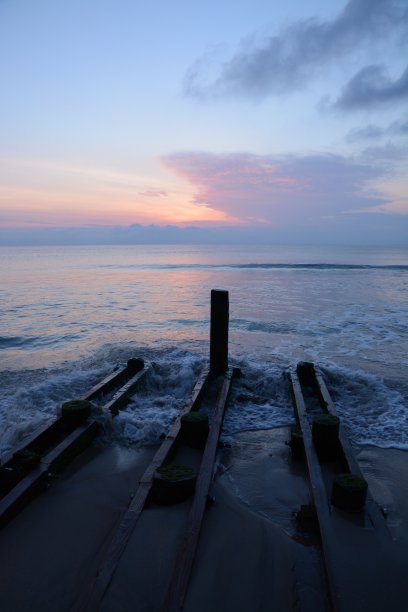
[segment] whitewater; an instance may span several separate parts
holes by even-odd
[[[344,417],[353,444],[408,449],[408,386],[406,375],[408,348],[408,250],[398,249],[214,245],[131,245],[125,246],[1,247],[0,410],[0,450],[2,454],[20,445],[24,438],[55,415],[62,402],[82,395],[99,380],[132,357],[140,357],[152,363],[144,386],[113,422],[106,422],[102,444],[138,445],[156,443],[179,412],[208,359],[210,292],[214,287],[230,291],[230,363],[242,369],[243,376],[235,384],[221,437],[227,442],[238,431],[267,429],[292,424],[293,416],[285,373],[300,360],[314,361],[321,368],[340,415]]]

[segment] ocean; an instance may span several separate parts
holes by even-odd
[[[157,443],[178,413],[209,356],[210,291],[215,288],[228,290],[230,303],[229,351],[231,364],[241,368],[243,375],[235,384],[222,434],[225,441],[239,431],[269,429],[294,422],[285,373],[300,360],[313,361],[321,367],[340,416],[344,417],[353,444],[408,450],[408,384],[406,375],[408,356],[408,250],[402,249],[211,245],[133,245],[123,246],[1,247],[0,410],[0,454],[16,448],[32,431],[49,420],[64,401],[78,397],[130,357],[140,357],[152,363],[145,386],[112,423],[106,422],[102,444],[139,445]]]

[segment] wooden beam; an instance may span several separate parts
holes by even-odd
[[[114,417],[121,410],[126,407],[130,397],[146,374],[148,368],[144,368],[138,372],[115,393],[113,397],[108,403],[104,405],[103,410],[107,412],[109,410]]]
[[[48,426],[37,431],[20,450],[30,449],[41,454],[40,464],[18,482],[0,501],[0,526],[8,521],[38,493],[48,482],[49,473],[58,473],[89,445],[99,432],[100,426],[98,422],[92,419],[87,420],[71,432],[65,432],[62,419],[58,418]],[[110,388],[114,381],[126,380],[128,376],[137,371],[127,383],[116,393],[114,397],[103,409],[105,410],[114,408],[125,402],[147,371],[142,360],[137,360],[141,364],[135,363],[130,364],[114,375],[106,378],[89,392],[85,397],[100,395]],[[14,452],[10,457],[9,461],[13,459]],[[7,468],[7,463],[2,466]]]
[[[228,337],[229,315],[229,296],[228,291],[222,290],[211,290],[211,312],[210,335],[210,364],[211,372],[215,375],[220,375],[225,373],[228,368]]]
[[[176,442],[181,427],[180,420],[182,415],[197,408],[201,400],[209,379],[209,370],[207,367],[199,378],[188,401],[183,410],[173,424],[168,434],[141,478],[136,492],[129,506],[123,515],[120,523],[111,541],[108,549],[99,567],[95,578],[85,599],[74,606],[74,610],[91,612],[97,610],[117,568],[118,564],[145,505],[152,487],[153,477],[156,470],[165,461]]]
[[[23,443],[10,452],[3,456],[1,464],[4,466],[10,461],[15,453],[21,451],[30,449],[40,453],[50,446],[60,433],[61,427],[61,419],[58,417],[51,417],[47,422],[39,427],[23,441]],[[140,376],[148,370],[149,365],[144,364],[143,360],[129,360],[128,364],[124,367],[110,374],[100,382],[89,390],[81,399],[91,401],[99,398],[109,392],[122,382],[126,382],[131,376],[135,379],[137,365],[133,362],[139,362],[141,371]]]
[[[365,509],[368,517],[373,527],[386,537],[387,539],[391,539],[391,534],[386,523],[386,521],[378,505],[373,498],[368,488]],[[345,460],[348,466],[350,472],[364,478],[357,460],[355,457],[351,444],[340,419],[339,439]],[[331,414],[338,416],[336,409],[321,373],[315,366],[314,369],[316,383],[316,387],[318,395],[322,404],[326,406],[327,411]]]
[[[335,558],[336,550],[330,512],[330,507],[317,455],[315,451],[312,439],[312,432],[307,418],[305,405],[298,376],[295,372],[291,372],[292,395],[294,402],[294,406],[298,422],[302,431],[304,444],[306,461],[309,474],[309,485],[312,501],[315,507],[321,538],[321,543],[327,580],[329,593],[332,607],[335,612],[347,612],[341,607],[339,592],[335,570]]]
[[[50,472],[59,471],[71,461],[87,446],[98,433],[99,424],[94,421],[89,420],[77,428],[58,445],[47,454],[41,458],[41,462],[14,487],[9,493],[4,496],[0,502],[0,526],[4,525],[10,520],[36,496],[40,492],[46,487],[49,480]]]
[[[233,374],[231,369],[226,374],[216,402],[215,408],[211,422],[209,434],[203,455],[197,480],[194,499],[189,513],[182,543],[177,555],[172,576],[164,605],[165,612],[173,612],[181,610],[186,595],[198,543],[201,528],[207,503],[208,494],[213,475],[214,466],[218,442],[225,410],[230,393]]]
[[[90,401],[97,399],[113,390],[116,387],[127,382],[128,379],[144,368],[148,369],[149,366],[145,364],[143,360],[139,359],[130,359],[125,367],[121,368],[107,376],[99,383],[93,387],[84,395],[82,399]]]

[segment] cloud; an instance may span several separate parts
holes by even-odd
[[[267,155],[263,156],[246,153],[218,155],[200,152],[187,152],[168,155],[161,160],[178,176],[187,180],[196,188],[195,202],[221,211],[245,224],[257,224],[277,228],[306,228],[324,224],[325,219],[337,219],[351,211],[378,210],[387,203],[387,212],[393,212],[387,194],[375,188],[374,183],[381,177],[390,178],[393,160],[388,154],[388,162],[384,151],[372,151],[366,160],[355,160],[338,155],[327,154],[303,156],[288,155],[284,156]]]
[[[19,245],[70,245],[99,244],[152,244],[159,243],[170,244],[204,242],[208,240],[209,231],[205,228],[191,226],[186,228],[169,225],[162,226],[154,224],[147,225],[133,224],[118,226],[104,226],[90,225],[79,227],[42,227],[32,228],[16,227],[0,228],[0,237],[2,245],[6,246]]]
[[[389,77],[384,67],[377,65],[371,65],[363,68],[353,76],[353,78],[347,83],[338,99],[333,106],[338,109],[346,111],[364,108],[364,109],[376,106],[401,102],[408,98],[408,66],[404,71],[400,77],[394,80]]]
[[[225,212],[229,215],[244,222],[262,222],[269,219],[264,219],[264,208],[268,209],[268,203],[271,193],[283,193],[293,191],[295,179],[285,174],[275,159],[264,156],[259,156],[247,153],[238,153],[221,155],[199,152],[185,152],[166,156],[162,158],[163,163],[178,176],[188,180],[196,189],[195,202]],[[256,203],[252,210],[251,202],[255,195]]]
[[[279,33],[257,44],[250,40],[243,41],[240,50],[228,61],[218,68],[218,74],[208,83],[204,82],[203,67],[206,63],[206,58],[199,59],[187,72],[184,83],[186,95],[200,98],[235,95],[256,99],[261,99],[273,94],[279,94],[297,90],[332,62],[338,62],[341,57],[352,53],[363,44],[392,36],[404,28],[408,20],[408,10],[405,0],[349,0],[341,13],[333,20],[323,21],[313,18],[297,21]]]
[[[403,136],[407,136],[408,134],[408,121],[399,121],[397,120],[392,123],[389,127],[389,132],[393,134]]]
[[[147,189],[147,190],[139,192],[138,195],[140,196],[153,198],[162,197],[167,197],[168,195],[167,191],[161,190],[151,189]]]
[[[386,144],[372,145],[364,149],[362,156],[366,163],[374,165],[378,170],[378,176],[390,176],[399,174],[399,168],[403,168],[405,171],[408,159],[408,152],[406,146],[389,142],[384,143]],[[404,177],[406,177],[406,172],[404,172]]]
[[[383,137],[385,133],[384,129],[380,127],[375,125],[370,124],[361,128],[352,130],[347,134],[346,139],[349,142],[356,142],[362,140],[370,140],[379,139]]]
[[[408,136],[408,121],[400,121],[398,120],[393,122],[385,128],[371,124],[366,125],[361,128],[351,130],[346,136],[346,140],[350,143],[367,140],[378,140],[384,137],[391,136],[405,137]]]
[[[268,226],[214,226],[205,228],[194,226],[187,227],[148,225],[138,225],[109,227],[87,226],[82,227],[24,228],[0,228],[0,241],[3,246],[38,245],[91,245],[174,244],[238,244],[241,248],[247,244],[277,244],[290,245],[317,244],[338,245],[351,244],[359,246],[366,244],[371,245],[408,246],[408,236],[405,226],[394,216],[386,214],[386,211],[376,210],[374,214],[369,215],[365,214],[344,215],[339,219],[327,219],[324,227],[313,226],[306,229],[293,226],[275,229]]]

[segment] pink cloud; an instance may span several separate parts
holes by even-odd
[[[248,153],[226,154],[215,154],[200,152],[181,152],[168,155],[162,158],[164,165],[178,176],[190,182],[195,189],[194,201],[225,213],[245,223],[266,223],[276,226],[291,224],[313,223],[335,215],[340,215],[351,209],[363,210],[384,204],[385,199],[379,192],[366,190],[367,184],[378,177],[379,171],[375,164],[358,161],[337,155],[326,154],[303,156],[252,155]]]
[[[168,195],[167,191],[161,190],[151,189],[147,189],[147,190],[139,192],[138,195],[145,197],[150,197],[154,198],[159,197],[167,197]]]

